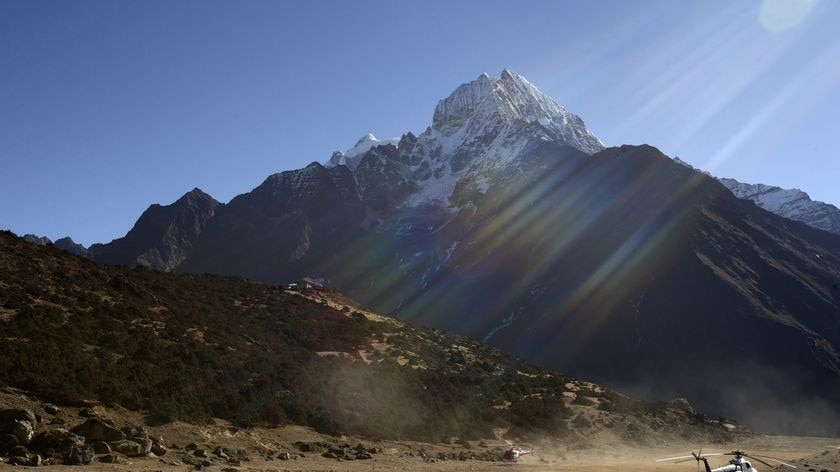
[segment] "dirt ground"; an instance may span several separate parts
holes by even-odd
[[[95,462],[78,469],[96,471],[179,471],[196,470],[196,458],[185,447],[194,442],[207,451],[212,451],[217,447],[238,449],[245,452],[239,464],[223,460],[211,453],[206,458],[214,462],[201,470],[228,472],[245,471],[311,472],[395,471],[404,470],[453,472],[458,471],[470,472],[516,470],[521,471],[622,471],[631,472],[654,471],[696,471],[698,466],[692,461],[678,464],[654,462],[658,458],[686,455],[703,447],[703,452],[726,452],[736,449],[786,460],[807,472],[840,471],[840,438],[819,438],[755,435],[734,444],[689,444],[664,437],[655,438],[655,447],[634,447],[613,438],[599,438],[590,445],[544,442],[536,444],[534,454],[524,456],[518,464],[474,460],[438,459],[439,455],[457,456],[462,453],[474,453],[488,457],[500,457],[502,451],[510,446],[510,442],[497,438],[470,442],[469,448],[456,444],[433,444],[405,441],[372,441],[366,438],[324,436],[308,428],[293,426],[274,428],[237,428],[219,419],[212,424],[196,425],[177,422],[161,426],[145,426],[153,437],[163,437],[168,450],[165,455],[135,458],[121,456],[118,464]],[[81,408],[62,407],[58,414],[47,415],[41,403],[19,392],[3,389],[0,393],[0,408],[30,408],[43,418],[38,430],[60,427],[68,428],[83,421],[80,415]],[[362,444],[369,450],[377,450],[369,460],[340,460],[322,457],[320,452],[300,452],[299,442],[354,446]],[[144,424],[143,414],[116,407],[109,408],[96,404],[93,409],[103,417],[113,420],[117,426]],[[34,469],[0,463],[0,472]],[[709,463],[714,467],[724,464],[727,458],[712,457]],[[50,465],[46,469],[72,470],[73,466]],[[281,460],[284,451],[289,453],[289,460]],[[769,469],[765,466],[756,464],[761,472]]]
[[[323,437],[306,428],[286,427],[287,428],[243,430],[235,432],[222,428],[215,431],[203,429],[201,444],[239,447],[248,449],[248,459],[235,466],[220,461],[202,470],[236,471],[319,472],[360,472],[414,470],[419,471],[468,472],[515,470],[522,471],[601,471],[606,472],[679,471],[692,472],[698,469],[692,461],[679,464],[654,462],[658,458],[688,454],[692,450],[697,451],[701,445],[635,449],[627,446],[596,447],[572,451],[559,446],[543,450],[538,447],[535,454],[526,456],[517,464],[508,464],[501,462],[445,460],[432,460],[421,458],[421,449],[432,457],[442,451],[458,453],[463,447],[409,442],[364,442],[383,449],[370,460],[339,461],[322,457],[319,453],[310,453],[288,460],[270,459],[260,451],[284,449],[295,451],[293,443],[302,440],[318,441],[331,438]],[[818,472],[828,470],[840,470],[840,439],[775,436],[759,436],[736,444],[705,446],[704,452],[721,452],[737,449],[778,458],[791,462],[801,470]],[[93,463],[79,469],[97,471],[179,471],[196,470],[195,466],[181,462],[188,452],[171,448],[163,457],[123,458],[123,462],[116,464]],[[32,470],[32,468],[1,464],[0,470]],[[195,433],[190,425],[182,432],[184,439],[195,438]],[[723,465],[726,459],[717,457],[709,459],[712,466]],[[350,444],[358,444],[359,438],[339,438]],[[169,432],[172,438],[180,436],[175,425]],[[64,468],[73,466],[48,466],[48,468]],[[490,448],[504,444],[489,444]],[[763,471],[769,468],[758,466]]]

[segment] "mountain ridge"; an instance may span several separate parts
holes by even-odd
[[[808,194],[798,189],[784,189],[777,186],[762,184],[750,184],[727,178],[718,179],[734,194],[740,198],[753,201],[762,208],[789,219],[805,223],[813,227],[840,235],[840,209],[831,204],[819,201],[812,200]]]
[[[274,174],[253,190],[218,208],[176,270],[238,275],[270,283],[282,283],[309,276],[323,279],[367,306],[404,319],[489,341],[540,364],[614,385],[659,385],[645,395],[685,396],[706,410],[747,418],[761,429],[834,433],[832,419],[840,419],[838,360],[840,349],[840,237],[777,216],[735,196],[715,179],[676,163],[652,146],[618,146],[587,153],[559,133],[561,121],[527,114],[547,107],[524,80],[505,72],[498,80],[483,75],[439,106],[438,123],[419,135],[405,133],[396,144],[374,145],[344,165],[311,163],[306,168]],[[715,390],[706,382],[719,369],[734,368],[733,358],[750,381]],[[802,414],[790,414],[780,426],[766,423],[784,404],[819,405]],[[518,90],[528,92],[530,103],[504,120],[500,111],[518,110],[508,98]],[[728,335],[742,335],[755,343],[731,345]],[[763,392],[761,403],[747,404],[751,390]],[[797,379],[779,387],[779,375]]]
[[[198,423],[214,417],[228,420],[239,426],[298,424],[332,435],[353,434],[376,438],[438,441],[442,438],[489,439],[501,428],[509,439],[548,438],[584,445],[605,437],[641,445],[667,434],[716,442],[750,435],[731,420],[712,419],[694,411],[684,400],[657,404],[635,401],[609,389],[531,365],[497,349],[454,334],[414,326],[373,312],[331,290],[302,283],[284,288],[212,275],[170,274],[136,268],[106,266],[47,247],[34,246],[5,231],[0,233],[0,316],[5,350],[0,362],[2,383],[59,404],[77,405],[82,398],[145,413],[147,423],[162,424],[179,419]]]

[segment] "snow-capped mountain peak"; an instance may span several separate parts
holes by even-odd
[[[675,156],[673,161],[693,170],[699,171],[716,179],[738,198],[750,200],[763,209],[788,219],[801,222],[816,228],[835,233],[840,234],[840,209],[831,204],[812,200],[808,194],[798,189],[785,189],[772,185],[744,183],[730,178],[713,177],[709,172],[698,169]]]
[[[408,132],[399,140],[378,140],[372,133],[362,137],[347,151],[334,153],[326,166],[345,165],[353,171],[361,195],[375,195],[378,200],[395,205],[418,206],[424,205],[447,206],[458,183],[471,182],[476,189],[484,192],[494,178],[506,175],[508,166],[518,161],[539,143],[548,142],[573,148],[590,155],[602,150],[604,146],[587,128],[579,117],[569,112],[519,74],[505,68],[496,79],[485,73],[471,81],[460,85],[447,97],[440,101],[435,108],[431,126],[418,136]],[[389,177],[384,182],[381,177],[383,172]]]
[[[368,133],[358,139],[353,147],[343,152],[339,151],[334,152],[327,164],[328,166],[345,165],[355,168],[357,158],[368,152],[371,149],[376,146],[391,144],[397,146],[401,138],[392,138],[380,140],[372,133]]]
[[[467,129],[465,140],[493,131],[498,131],[500,126],[511,124],[525,124],[538,123],[545,128],[548,134],[590,154],[600,151],[604,146],[599,139],[587,130],[582,119],[566,110],[553,99],[541,91],[522,76],[509,69],[504,69],[496,80],[485,73],[480,75],[477,79],[461,85],[449,96],[438,103],[435,109],[432,128],[445,136],[455,135]]]
[[[763,184],[752,184],[740,182],[734,179],[718,178],[720,182],[739,198],[752,200],[760,207],[766,210],[789,219],[802,222],[817,228],[836,233],[840,233],[840,210],[833,205],[811,199],[808,194],[798,189],[784,189],[779,187]]]

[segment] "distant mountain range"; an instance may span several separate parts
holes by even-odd
[[[780,217],[738,197],[715,179],[677,163],[650,146],[605,147],[580,120],[519,75],[506,69],[497,79],[485,74],[459,87],[435,108],[431,126],[418,135],[406,133],[397,140],[380,141],[371,135],[325,162],[269,176],[262,184],[222,205],[196,189],[168,207],[151,206],[124,238],[89,249],[94,260],[169,270],[237,275],[270,283],[288,282],[306,276],[317,277],[379,311],[429,326],[451,330],[492,343],[536,363],[655,398],[686,397],[703,409],[742,419],[762,430],[814,433],[840,433],[840,236]]]
[[[774,186],[762,184],[749,184],[740,182],[734,179],[720,178],[719,181],[737,197],[753,201],[760,207],[768,211],[795,221],[799,221],[814,227],[840,235],[840,209],[833,205],[818,201],[812,201],[808,194],[798,189],[784,189]]]
[[[743,183],[731,178],[716,178],[737,197],[755,202],[759,207],[778,215],[795,221],[799,221],[814,227],[840,235],[840,209],[833,205],[819,201],[812,200],[808,194],[798,189],[783,189],[772,185]],[[673,158],[676,162],[695,170],[700,170],[677,158]]]

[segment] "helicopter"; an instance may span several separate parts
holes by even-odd
[[[532,454],[532,450],[520,448],[521,447],[514,446],[504,452],[502,456],[503,461],[510,463],[518,463],[522,455]]]
[[[695,459],[699,464],[700,460],[704,463],[706,472],[734,472],[738,471],[745,472],[758,472],[758,469],[754,468],[748,458],[770,467],[775,466],[765,461],[769,461],[780,465],[795,469],[796,467],[779,459],[774,458],[762,455],[749,454],[740,450],[736,450],[725,453],[710,453],[702,454],[702,448],[698,454],[692,453],[688,456],[681,456],[661,459],[657,459],[656,462],[671,461],[678,463]],[[735,456],[728,464],[714,469],[710,468],[707,457],[712,456]]]

